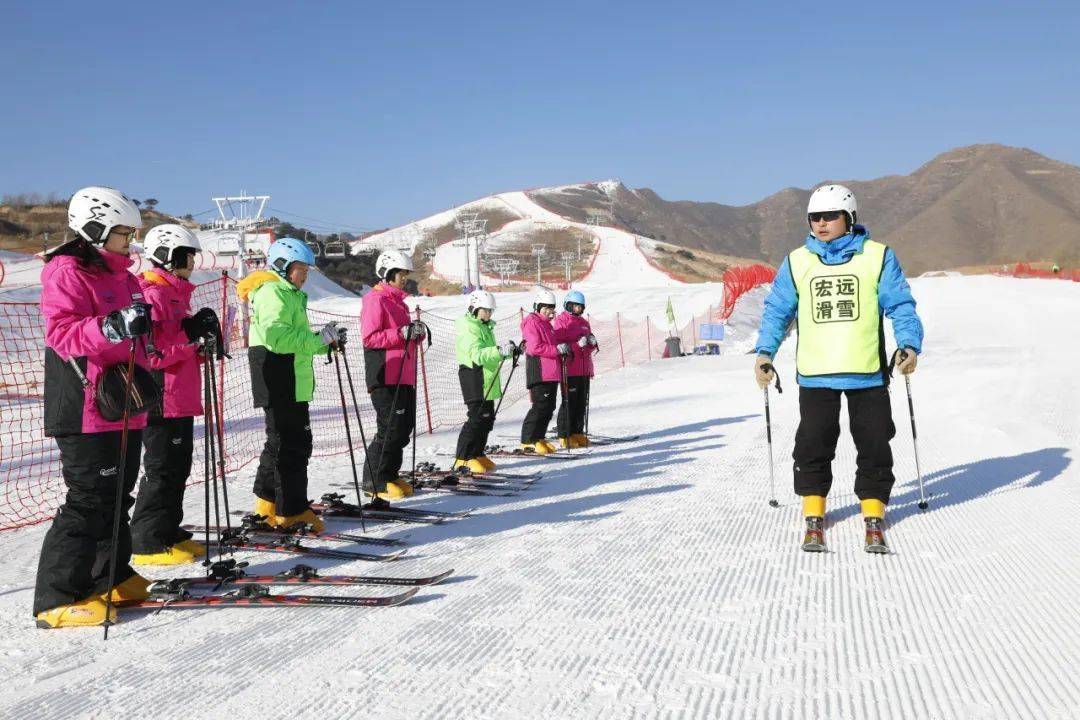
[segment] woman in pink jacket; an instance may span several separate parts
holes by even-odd
[[[555,330],[575,351],[567,363],[567,391],[557,417],[557,434],[563,447],[586,447],[589,443],[584,431],[586,407],[588,400],[590,379],[593,374],[592,354],[597,350],[596,338],[592,335],[590,322],[583,317],[585,306],[585,297],[580,291],[572,290],[564,297],[564,312],[557,317],[554,323]]]
[[[137,279],[130,272],[129,244],[142,219],[135,204],[116,190],[91,186],[75,193],[69,204],[69,223],[75,238],[47,252],[42,273],[41,309],[45,324],[44,433],[57,441],[67,495],[44,538],[37,573],[33,611],[40,627],[99,625],[106,620],[105,594],[111,592],[115,603],[145,599],[147,581],[130,568],[131,540],[127,515],[138,470],[144,415],[130,416],[127,452],[123,459],[123,505],[119,510],[120,530],[116,549],[111,542],[114,523],[122,422],[105,420],[94,398],[97,381],[112,365],[126,365],[132,343],[150,331],[150,317]],[[115,587],[109,588],[110,564],[116,553]],[[140,347],[135,362],[145,368],[148,360]]]
[[[524,451],[544,455],[556,452],[555,446],[545,439],[547,429],[554,411],[559,390],[562,363],[570,354],[570,349],[565,340],[568,334],[552,327],[556,304],[554,292],[540,286],[534,295],[533,312],[525,316],[520,324],[526,356],[526,384],[532,404],[523,422],[521,433],[521,446]]]
[[[144,476],[140,484],[131,524],[133,565],[171,565],[188,563],[205,554],[205,547],[192,539],[192,534],[182,528],[184,492],[192,466],[194,417],[202,414],[201,348],[209,348],[206,341],[220,338],[218,319],[213,310],[205,307],[194,316],[190,316],[190,301],[194,287],[189,280],[200,245],[195,233],[180,225],[166,224],[151,228],[143,242],[144,252],[154,267],[142,274],[141,283],[145,299],[152,307],[154,344],[159,354],[149,358],[149,364],[163,392],[161,403],[152,409],[143,435],[144,453],[143,460]]]
[[[399,478],[404,449],[408,444],[415,421],[416,403],[416,354],[425,335],[423,323],[411,322],[404,287],[413,268],[412,258],[399,251],[391,250],[381,253],[376,262],[376,274],[382,281],[363,297],[361,321],[367,387],[377,416],[377,431],[367,448],[367,460],[364,464],[364,485],[374,496],[373,505],[385,506],[388,500],[404,498],[412,495],[412,485]]]

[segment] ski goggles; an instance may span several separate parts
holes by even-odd
[[[836,221],[845,215],[845,211],[835,210],[834,211],[814,212],[808,214],[808,217],[811,222],[819,222],[823,221],[828,222]]]

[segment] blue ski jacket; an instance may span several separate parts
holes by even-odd
[[[923,337],[923,325],[916,312],[916,303],[900,264],[891,248],[887,248],[878,288],[879,307],[892,322],[896,347],[909,348],[921,354]],[[786,256],[778,271],[765,305],[755,352],[773,358],[797,314],[798,297]],[[805,240],[806,248],[821,258],[825,265],[842,264],[861,251],[865,240],[870,238],[869,229],[856,224],[849,233],[830,242],[823,242],[810,233]],[[796,376],[799,386],[842,390],[871,388],[885,384],[881,373],[859,374],[848,374],[814,377]]]

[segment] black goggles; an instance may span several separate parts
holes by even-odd
[[[809,213],[808,217],[811,222],[819,222],[823,221],[830,222],[838,220],[845,215],[844,211],[835,210],[833,211],[817,212]]]

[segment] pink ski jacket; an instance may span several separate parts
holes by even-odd
[[[594,372],[592,356],[599,348],[588,346],[582,348],[577,345],[577,341],[582,337],[588,336],[591,332],[591,326],[588,320],[583,317],[564,310],[554,321],[555,332],[567,337],[566,342],[570,343],[574,353],[572,357],[567,363],[568,376],[576,376],[592,377]]]
[[[542,382],[561,382],[561,368],[557,347],[559,343],[570,341],[567,331],[555,329],[549,319],[534,311],[524,317],[520,326],[525,347],[526,359],[526,386],[530,388]],[[567,358],[568,365],[571,358]]]
[[[103,335],[101,324],[106,314],[145,300],[138,279],[127,270],[134,262],[129,256],[100,251],[108,270],[82,266],[76,257],[65,255],[52,258],[41,272],[42,291],[40,305],[45,322],[45,338],[44,429],[47,436],[118,431],[122,429],[122,421],[107,422],[100,414],[95,403],[94,392],[98,378],[109,366],[127,363],[131,340],[113,344]],[[130,417],[129,429],[143,429],[146,424],[146,413]],[[144,368],[149,368],[142,344],[137,343],[136,363]],[[78,373],[68,363],[73,358],[90,384],[85,388]]]
[[[409,356],[402,361],[406,351],[406,343],[401,337],[400,328],[410,323],[410,314],[405,302],[407,295],[404,291],[384,283],[380,283],[363,297],[361,315],[361,328],[364,351],[366,383],[369,391],[377,387],[416,384],[416,354],[419,350],[419,340],[410,341],[408,350]]]
[[[181,325],[182,321],[190,315],[190,299],[195,287],[190,282],[164,270],[154,269],[143,272],[140,281],[145,300],[152,305],[153,333],[154,344],[162,357],[149,357],[149,366],[163,375],[162,416],[168,418],[197,416],[202,414],[202,401],[201,364],[196,345],[190,342]]]

